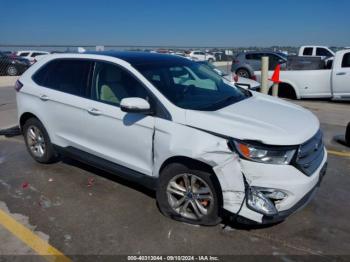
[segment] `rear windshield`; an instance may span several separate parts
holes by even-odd
[[[176,64],[159,64],[133,65],[146,78],[170,101],[177,106],[186,109],[209,111],[214,111],[245,99],[251,95],[250,92],[240,88],[229,85],[206,65],[190,62],[192,63]]]

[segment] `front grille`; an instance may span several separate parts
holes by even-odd
[[[301,145],[299,147],[298,153],[295,162],[295,167],[308,176],[311,176],[317,169],[320,166],[324,156],[324,151],[323,136],[321,131],[319,130],[313,137]]]

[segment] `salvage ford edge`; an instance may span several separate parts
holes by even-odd
[[[156,198],[161,212],[168,217],[189,223],[204,225],[214,225],[220,222],[225,212],[245,223],[275,223],[283,220],[289,215],[304,206],[312,197],[326,170],[327,156],[318,119],[309,111],[285,101],[241,88],[219,76],[208,67],[178,56],[137,52],[97,52],[88,54],[58,54],[47,56],[32,66],[16,83],[19,124],[29,153],[39,163],[51,163],[57,161],[60,155],[66,155],[156,190]]]

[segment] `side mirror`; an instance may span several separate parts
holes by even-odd
[[[120,107],[123,112],[132,113],[136,113],[147,114],[151,113],[151,111],[150,104],[144,99],[136,97],[131,97],[129,98],[125,98],[121,100]]]

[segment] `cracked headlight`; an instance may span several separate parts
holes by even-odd
[[[241,156],[246,159],[257,162],[269,164],[277,164],[281,165],[285,164],[286,165],[290,163],[297,149],[286,148],[282,147],[270,147],[261,145],[255,145],[248,143],[240,141],[233,141],[236,149]]]

